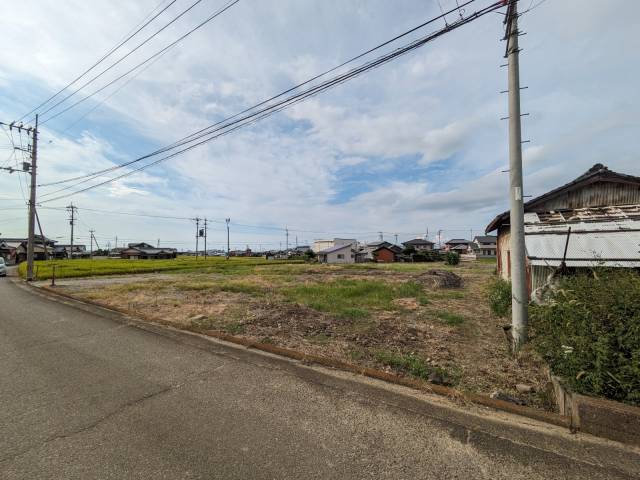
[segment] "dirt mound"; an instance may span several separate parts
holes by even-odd
[[[462,278],[454,273],[449,271],[437,269],[433,269],[424,273],[419,276],[420,281],[431,288],[460,288],[463,284]]]

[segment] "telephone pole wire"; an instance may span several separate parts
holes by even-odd
[[[37,151],[38,129],[38,116],[36,113],[35,122],[35,126],[32,132],[31,173],[30,195],[29,206],[28,231],[27,256],[27,280],[32,281],[34,277],[33,274],[34,250],[35,244],[35,227],[36,191],[37,185],[36,181],[37,167]],[[45,241],[46,240],[42,239],[44,245]]]
[[[509,128],[510,220],[510,247],[512,294],[512,326],[513,352],[517,351],[527,340],[528,318],[528,292],[526,280],[523,190],[521,126],[520,93],[519,66],[518,23],[517,2],[513,2],[509,5],[505,21],[507,26],[506,33],[508,68]]]

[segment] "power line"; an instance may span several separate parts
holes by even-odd
[[[104,170],[83,176],[42,185],[42,186],[58,184],[81,179],[78,183],[55,192],[50,192],[49,195],[68,189],[95,178],[101,174],[131,165],[145,159],[190,143],[192,144],[185,148],[131,171],[90,186],[46,201],[52,201],[81,193],[128,176],[167,160],[215,139],[228,134],[242,127],[256,122],[308,98],[341,84],[367,71],[377,67],[411,51],[445,34],[504,6],[500,1],[446,26],[446,27],[394,50],[345,73],[316,85],[276,103],[227,123],[223,120],[168,146],[144,156]],[[201,138],[205,139],[195,143],[191,143]],[[231,119],[241,114],[235,114]],[[253,107],[244,111],[254,109]]]
[[[16,121],[19,121],[32,114],[70,87],[119,49],[165,11],[178,0],[172,0],[172,1],[145,23],[132,33],[113,47],[96,62],[73,80],[43,102],[21,117]],[[159,4],[153,9],[152,14],[164,1]]]
[[[69,182],[90,177],[95,177],[101,174],[116,170],[145,159],[165,152],[184,144],[184,142],[197,136],[212,128],[238,117],[242,115],[296,90],[351,63],[364,57],[369,54],[386,46],[442,18],[448,14],[472,3],[477,0],[469,0],[465,3],[439,16],[433,18],[394,37],[380,44],[345,61],[340,64],[309,79],[285,90],[263,101],[193,133],[169,145],[131,161],[88,174],[78,176],[54,182],[40,184],[39,186],[50,186]]]
[[[240,1],[241,0],[232,0],[219,9],[193,28],[173,42],[166,46],[135,66],[97,90],[62,110],[50,116],[43,121],[42,124],[46,123],[82,103],[139,68],[165,52],[220,15]],[[43,112],[41,113],[44,115],[67,100],[108,71],[127,57],[164,29],[202,1],[198,0],[196,2],[157,32],[102,72],[87,82],[70,94]]]

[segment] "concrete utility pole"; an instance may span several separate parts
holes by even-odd
[[[519,68],[518,23],[517,2],[512,2],[509,6],[505,17],[508,66],[509,129],[510,219],[510,249],[512,292],[512,324],[513,352],[517,351],[527,340],[528,318],[528,292],[526,282],[523,190],[520,94]]]
[[[207,220],[205,217],[204,222],[204,258],[206,261],[207,257]]]
[[[92,259],[93,255],[93,244],[94,234],[95,230],[91,230],[89,231],[90,235],[90,259]]]
[[[37,151],[38,129],[38,116],[36,113],[35,122],[35,127],[32,132],[32,142],[31,163],[30,174],[31,172],[30,194],[29,207],[28,230],[27,255],[27,281],[33,281],[33,265],[34,259],[35,237],[36,188],[37,186],[36,180],[37,168]],[[44,245],[45,242],[44,237],[42,240]]]
[[[199,241],[200,232],[199,225],[200,220],[197,216],[195,219],[196,223],[196,242],[195,253],[196,261],[198,257]]]
[[[72,202],[67,208],[70,212],[70,225],[71,229],[70,236],[70,246],[69,259],[73,259],[74,236],[75,214],[76,209],[77,211],[77,207],[75,207]]]
[[[396,246],[398,243],[398,234],[394,234],[395,242]]]
[[[230,254],[230,231],[229,226],[230,222],[230,218],[227,218],[225,219],[227,231],[227,253],[226,258],[228,261]]]
[[[288,252],[289,250],[289,234],[288,227],[285,227],[286,235],[286,250],[284,251]]]

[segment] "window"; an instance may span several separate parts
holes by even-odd
[[[340,259],[344,259],[344,254],[337,254],[337,258]]]

